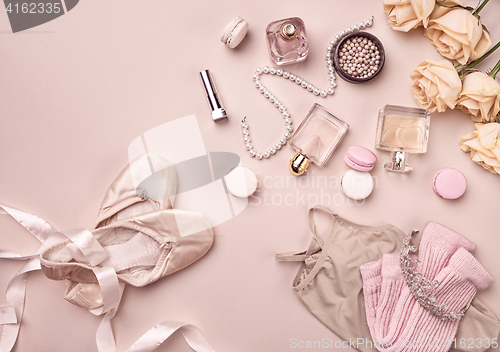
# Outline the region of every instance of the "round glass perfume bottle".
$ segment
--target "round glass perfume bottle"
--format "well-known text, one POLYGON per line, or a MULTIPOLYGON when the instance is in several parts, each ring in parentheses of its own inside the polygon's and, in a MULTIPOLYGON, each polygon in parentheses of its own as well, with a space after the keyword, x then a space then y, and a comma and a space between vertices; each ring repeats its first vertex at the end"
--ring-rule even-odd
POLYGON ((400 172, 407 172, 414 169, 407 163, 409 154, 414 153, 425 153, 427 149, 430 121, 430 112, 426 109, 414 108, 391 105, 387 105, 379 111, 376 138, 376 143, 375 148, 377 149, 391 152, 391 161, 384 164, 385 170, 400 172))

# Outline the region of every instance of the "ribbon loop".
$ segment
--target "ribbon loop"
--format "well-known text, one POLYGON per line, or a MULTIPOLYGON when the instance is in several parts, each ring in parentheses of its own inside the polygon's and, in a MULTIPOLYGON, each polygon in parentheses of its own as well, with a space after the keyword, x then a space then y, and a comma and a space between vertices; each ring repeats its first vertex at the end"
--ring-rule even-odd
POLYGON ((165 321, 152 328, 137 340, 126 352, 150 352, 154 350, 172 335, 175 331, 179 330, 182 334, 188 344, 197 352, 215 352, 199 329, 192 325, 173 321, 165 321))
POLYGON ((109 261, 108 254, 91 232, 85 229, 74 229, 61 232, 73 242, 67 245, 68 250, 75 260, 90 265, 98 281, 100 287, 103 300, 103 308, 92 310, 91 313, 98 315, 108 312, 118 307, 121 297, 122 292, 116 272, 109 261))
POLYGON ((103 248, 91 232, 86 229, 74 229, 61 232, 65 235, 73 242, 73 247, 70 243, 67 247, 73 257, 78 261, 93 266, 93 267, 98 265, 108 258, 108 254, 103 248))

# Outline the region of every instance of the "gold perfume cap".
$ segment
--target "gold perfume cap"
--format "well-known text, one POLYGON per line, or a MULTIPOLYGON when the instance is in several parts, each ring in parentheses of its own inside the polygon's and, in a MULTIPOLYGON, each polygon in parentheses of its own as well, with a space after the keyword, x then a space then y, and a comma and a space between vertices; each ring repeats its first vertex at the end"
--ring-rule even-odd
POLYGON ((290 161, 289 165, 289 169, 292 174, 296 176, 302 175, 302 174, 306 172, 308 167, 310 163, 310 161, 307 157, 300 153, 297 153, 290 161))

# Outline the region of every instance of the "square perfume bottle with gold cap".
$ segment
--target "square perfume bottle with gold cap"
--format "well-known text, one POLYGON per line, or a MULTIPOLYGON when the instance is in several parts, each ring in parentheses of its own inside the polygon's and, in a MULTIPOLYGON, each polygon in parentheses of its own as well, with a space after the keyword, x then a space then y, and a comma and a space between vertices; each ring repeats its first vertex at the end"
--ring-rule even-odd
POLYGON ((285 65, 303 61, 305 60, 308 54, 309 48, 304 22, 299 17, 293 17, 270 23, 266 29, 266 33, 268 41, 268 46, 271 58, 276 65, 285 65))
POLYGON ((349 125, 335 116, 321 105, 316 103, 312 108, 296 130, 290 141, 290 145, 294 148, 297 153, 290 161, 289 168, 291 173, 298 176, 306 172, 310 162, 320 166, 324 165, 328 160, 343 138, 348 129, 349 125))

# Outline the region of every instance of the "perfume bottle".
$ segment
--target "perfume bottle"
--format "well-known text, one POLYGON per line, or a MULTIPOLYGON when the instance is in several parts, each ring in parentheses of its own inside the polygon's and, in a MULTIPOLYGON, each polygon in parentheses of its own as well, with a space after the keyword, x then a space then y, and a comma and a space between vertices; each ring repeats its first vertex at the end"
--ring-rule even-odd
POLYGON ((410 171, 414 168, 407 164, 408 158, 408 153, 425 153, 427 149, 428 138, 430 122, 430 112, 426 109, 414 108, 391 105, 387 105, 379 111, 375 148, 381 150, 390 151, 392 160, 384 164, 384 168, 391 171, 404 172, 410 171))
POLYGON ((266 33, 268 41, 268 46, 271 58, 276 65, 286 65, 305 60, 308 54, 309 49, 309 45, 307 40, 304 22, 299 17, 293 17, 270 23, 266 29, 266 33))
POLYGON ((310 110, 293 135, 290 141, 290 145, 295 149, 297 153, 290 161, 289 168, 291 173, 295 175, 300 175, 307 171, 310 161, 317 165, 321 166, 325 164, 344 136, 348 129, 348 124, 336 117, 322 106, 316 103, 310 110))

